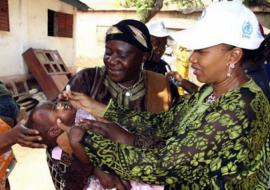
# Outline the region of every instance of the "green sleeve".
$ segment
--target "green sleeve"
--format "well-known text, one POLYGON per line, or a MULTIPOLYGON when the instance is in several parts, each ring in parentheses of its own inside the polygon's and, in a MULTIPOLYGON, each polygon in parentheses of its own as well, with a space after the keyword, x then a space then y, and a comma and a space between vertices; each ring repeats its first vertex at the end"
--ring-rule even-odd
MULTIPOLYGON (((247 139, 228 140, 229 136, 225 136, 224 130, 215 131, 221 136, 215 141, 221 141, 214 145, 208 144, 208 139, 214 132, 213 130, 210 136, 191 132, 186 134, 184 138, 181 135, 168 139, 164 148, 158 149, 141 149, 126 145, 115 143, 100 136, 89 132, 84 140, 85 150, 90 159, 94 164, 96 166, 104 170, 115 173, 125 179, 142 181, 146 183, 163 185, 165 184, 171 184, 179 182, 184 183, 190 181, 193 179, 208 178, 217 173, 225 175, 227 166, 228 170, 237 168, 237 164, 244 164, 238 162, 237 155, 241 156, 241 159, 246 160, 248 155, 248 151, 242 153, 238 151, 234 151, 234 155, 229 153, 230 149, 225 150, 225 144, 229 145, 231 149, 241 147, 247 150, 247 139), (225 143, 220 137, 227 139, 225 143), (228 163, 232 163, 230 169, 228 163), (229 155, 225 155, 227 151, 229 155)), ((213 135, 212 140, 216 139, 213 135)))
POLYGON ((179 115, 179 111, 182 107, 181 103, 180 103, 172 108, 167 112, 163 112, 158 114, 154 113, 144 112, 140 112, 132 110, 118 106, 115 102, 111 101, 105 113, 104 117, 109 120, 117 123, 125 127, 129 131, 138 134, 142 134, 145 136, 151 136, 163 138, 171 135, 173 131, 173 123, 175 118, 179 115))
MULTIPOLYGON (((251 106, 238 99, 241 96, 237 95, 224 100, 224 105, 211 106, 206 111, 201 114, 193 114, 193 118, 186 122, 173 125, 176 129, 174 135, 167 139, 165 147, 158 149, 142 149, 127 145, 115 143, 98 135, 88 132, 85 137, 83 143, 87 154, 94 165, 108 171, 113 172, 123 178, 141 181, 152 184, 188 184, 201 187, 209 186, 213 187, 224 186, 233 188, 237 184, 245 189, 249 189, 257 184, 260 177, 256 176, 260 170, 265 170, 265 164, 269 158, 270 153, 268 144, 270 119, 269 112, 269 105, 262 103, 258 98, 251 106)), ((167 122, 166 117, 162 121, 167 122)))

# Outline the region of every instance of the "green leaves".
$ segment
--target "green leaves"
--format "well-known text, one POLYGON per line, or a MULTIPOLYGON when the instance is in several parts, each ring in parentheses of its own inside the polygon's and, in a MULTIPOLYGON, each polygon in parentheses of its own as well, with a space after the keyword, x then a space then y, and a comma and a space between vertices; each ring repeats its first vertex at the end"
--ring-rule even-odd
POLYGON ((177 7, 183 9, 186 8, 196 8, 202 6, 203 6, 203 2, 200 0, 164 0, 169 4, 171 3, 175 3, 179 6, 177 7))
MULTIPOLYGON (((162 9, 163 5, 166 6, 175 6, 175 9, 182 9, 180 10, 187 9, 194 9, 202 7, 204 7, 204 2, 206 1, 200 0, 117 0, 118 5, 127 8, 136 8, 137 14, 139 18, 143 23, 147 22, 153 17, 162 9)), ((244 4, 248 6, 258 6, 262 5, 265 6, 265 5, 270 7, 270 0, 244 0, 244 4)), ((217 0, 212 0, 212 2, 216 1, 217 0)), ((222 1, 224 0, 220 0, 218 1, 222 1)))

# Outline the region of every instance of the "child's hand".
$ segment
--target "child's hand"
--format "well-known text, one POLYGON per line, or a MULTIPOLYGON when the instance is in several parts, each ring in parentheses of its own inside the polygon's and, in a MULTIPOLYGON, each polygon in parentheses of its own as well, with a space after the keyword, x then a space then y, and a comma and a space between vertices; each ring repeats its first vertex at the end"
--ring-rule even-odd
POLYGON ((83 147, 80 142, 81 142, 85 132, 85 130, 81 128, 77 127, 72 127, 69 133, 69 136, 70 144, 72 148, 74 154, 81 162, 85 164, 89 164, 90 162, 90 161, 87 156, 85 152, 83 147))
POLYGON ((77 127, 72 127, 70 130, 69 135, 69 139, 71 144, 75 144, 80 143, 84 135, 85 131, 83 128, 77 127))
POLYGON ((82 190, 86 188, 84 188, 88 183, 88 179, 93 173, 94 167, 90 164, 84 164, 79 160, 75 157, 73 157, 71 163, 67 168, 65 173, 63 176, 65 180, 66 178, 65 186, 64 190, 82 190))
POLYGON ((112 174, 106 173, 103 171, 95 167, 94 174, 99 180, 101 185, 102 185, 104 189, 109 189, 116 188, 118 190, 127 190, 131 189, 131 187, 129 183, 125 181, 125 183, 123 183, 121 179, 118 177, 112 174))
POLYGON ((69 132, 71 128, 71 127, 66 125, 62 122, 60 118, 58 118, 56 122, 57 122, 57 127, 68 133, 69 133, 69 132))
POLYGON ((57 137, 56 142, 57 140, 57 145, 65 152, 69 154, 73 154, 71 153, 73 152, 71 146, 69 142, 68 134, 67 132, 63 132, 62 134, 57 137))

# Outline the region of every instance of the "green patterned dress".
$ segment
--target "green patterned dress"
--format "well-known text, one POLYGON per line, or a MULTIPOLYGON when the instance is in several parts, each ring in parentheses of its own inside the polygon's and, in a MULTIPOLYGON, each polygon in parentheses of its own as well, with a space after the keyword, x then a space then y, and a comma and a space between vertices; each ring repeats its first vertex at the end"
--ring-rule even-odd
POLYGON ((205 103, 205 99, 213 92, 211 86, 205 86, 197 93, 187 100, 183 100, 169 111, 159 114, 154 114, 143 112, 137 112, 119 107, 115 103, 111 103, 106 112, 105 116, 111 120, 122 124, 130 131, 136 134, 141 134, 165 139, 166 143, 164 147, 160 148, 145 149, 113 142, 91 132, 87 132, 83 141, 84 147, 90 159, 96 166, 108 171, 115 173, 123 178, 141 181, 152 184, 166 185, 166 189, 190 189, 194 190, 209 189, 241 189, 245 190, 256 189, 267 189, 267 184, 269 179, 270 167, 269 128, 270 130, 270 106, 265 96, 258 86, 251 79, 238 89, 228 92, 221 97, 214 103, 205 103))

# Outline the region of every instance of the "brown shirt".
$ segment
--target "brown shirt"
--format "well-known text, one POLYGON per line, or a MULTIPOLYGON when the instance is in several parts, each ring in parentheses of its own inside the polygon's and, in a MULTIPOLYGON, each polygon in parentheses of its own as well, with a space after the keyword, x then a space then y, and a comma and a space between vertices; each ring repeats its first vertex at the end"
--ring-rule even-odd
MULTIPOLYGON (((152 88, 154 91, 154 85, 152 85, 147 88, 145 87, 150 84, 147 83, 149 77, 153 75, 157 76, 161 79, 166 80, 165 76, 155 73, 148 71, 144 71, 139 83, 138 83, 130 89, 131 93, 131 96, 126 96, 128 89, 123 89, 117 84, 112 81, 106 76, 106 72, 104 67, 100 68, 88 68, 83 70, 78 73, 71 79, 69 83, 72 91, 80 92, 85 94, 102 103, 107 104, 111 98, 116 99, 119 105, 126 107, 132 108, 133 110, 140 111, 148 111, 149 103, 148 101, 155 101, 147 95, 154 94, 149 92, 152 88)), ((178 92, 176 87, 168 83, 168 95, 170 96, 170 100, 167 107, 171 107, 174 103, 178 101, 179 97, 178 92)), ((156 84, 157 86, 160 84, 156 84)))

